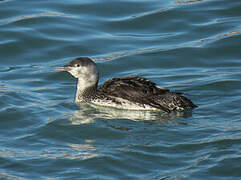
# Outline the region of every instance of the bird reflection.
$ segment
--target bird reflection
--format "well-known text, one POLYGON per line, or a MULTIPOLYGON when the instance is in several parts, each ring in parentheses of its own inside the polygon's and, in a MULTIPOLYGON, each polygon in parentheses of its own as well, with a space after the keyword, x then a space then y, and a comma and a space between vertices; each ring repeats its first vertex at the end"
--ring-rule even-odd
POLYGON ((187 118, 192 116, 192 112, 190 111, 175 111, 171 113, 167 113, 159 111, 141 111, 125 110, 108 107, 98 106, 90 104, 81 104, 81 109, 79 110, 74 111, 74 113, 70 118, 71 123, 76 125, 83 124, 92 123, 98 119, 109 119, 107 120, 116 119, 124 119, 136 121, 157 121, 166 124, 180 124, 180 122, 177 122, 172 119, 179 118, 187 118))

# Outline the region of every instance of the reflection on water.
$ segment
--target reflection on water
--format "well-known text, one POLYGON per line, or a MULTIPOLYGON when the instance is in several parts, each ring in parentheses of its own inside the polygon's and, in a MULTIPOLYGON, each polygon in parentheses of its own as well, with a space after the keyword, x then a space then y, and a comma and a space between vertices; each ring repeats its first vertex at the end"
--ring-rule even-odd
POLYGON ((143 111, 127 110, 117 109, 115 108, 98 106, 86 104, 81 104, 81 109, 74 112, 73 116, 71 116, 69 120, 70 120, 72 124, 77 125, 82 124, 93 123, 95 120, 100 118, 112 120, 110 119, 126 119, 136 121, 158 121, 165 124, 181 124, 171 119, 178 118, 185 118, 193 116, 191 111, 177 111, 169 113, 167 113, 159 111, 143 111))
POLYGON ((213 37, 207 38, 200 40, 200 42, 212 41, 228 37, 232 36, 236 36, 241 34, 241 30, 233 30, 233 31, 220 34, 221 35, 217 35, 213 37))
POLYGON ((85 140, 85 144, 70 144, 68 145, 72 148, 71 149, 75 151, 75 153, 73 157, 72 155, 72 159, 88 159, 96 157, 100 156, 99 155, 96 151, 97 151, 97 146, 96 148, 93 144, 93 140, 85 140))
POLYGON ((66 148, 53 148, 49 147, 42 150, 43 151, 37 150, 24 150, 5 148, 0 150, 0 157, 4 157, 8 159, 22 160, 23 159, 31 159, 31 157, 35 157, 36 159, 40 158, 57 159, 61 158, 68 159, 88 159, 93 158, 98 156, 100 155, 96 152, 97 148, 93 145, 94 141, 92 140, 85 140, 84 143, 78 144, 66 144, 68 145, 64 147, 66 148))
POLYGON ((160 179, 171 180, 176 179, 241 179, 240 164, 241 135, 240 105, 241 95, 240 80, 241 58, 240 54, 241 20, 241 1, 233 0, 183 0, 157 1, 86 1, 32 1, 0 0, 0 50, 1 54, 0 69, 0 179, 81 179, 160 179), (199 108, 192 112, 174 112, 170 114, 154 111, 130 111, 106 107, 97 107, 85 104, 78 106, 74 105, 75 82, 69 74, 53 72, 53 67, 61 65, 73 58, 85 55, 94 58, 99 64, 102 82, 113 77, 128 75, 146 76, 162 86, 191 95, 191 99, 198 104, 199 108))
POLYGON ((190 4, 204 1, 208 1, 206 0, 184 0, 182 1, 175 1, 174 4, 182 5, 183 4, 190 4))
POLYGON ((1 20, 0 21, 0 26, 9 24, 24 20, 36 18, 45 17, 63 17, 72 18, 75 16, 63 14, 62 13, 52 12, 45 12, 43 13, 37 14, 27 15, 19 16, 12 18, 1 20))
MULTIPOLYGON (((1 179, 6 179, 19 180, 23 180, 23 178, 19 178, 19 177, 6 172, 0 172, 0 175, 1 179)), ((0 0, 1 1, 3 0, 0 0)))
MULTIPOLYGON (((186 47, 200 47, 217 40, 223 39, 229 37, 237 36, 241 34, 241 30, 237 29, 239 30, 235 30, 217 35, 205 38, 202 38, 198 40, 185 41, 187 42, 177 45, 172 45, 174 44, 162 46, 164 45, 159 45, 151 47, 147 47, 138 49, 124 50, 125 51, 114 52, 106 54, 96 57, 93 58, 94 61, 109 61, 123 57, 127 56, 143 54, 159 52, 171 50, 174 50, 186 47)), ((174 36, 178 34, 176 34, 170 35, 169 33, 168 37, 174 36)), ((219 23, 223 20, 218 20, 215 22, 219 23)), ((229 21, 234 21, 234 19, 232 17, 229 21)), ((235 19, 235 21, 240 21, 240 19, 235 19)), ((228 21, 227 19, 225 20, 228 21)))

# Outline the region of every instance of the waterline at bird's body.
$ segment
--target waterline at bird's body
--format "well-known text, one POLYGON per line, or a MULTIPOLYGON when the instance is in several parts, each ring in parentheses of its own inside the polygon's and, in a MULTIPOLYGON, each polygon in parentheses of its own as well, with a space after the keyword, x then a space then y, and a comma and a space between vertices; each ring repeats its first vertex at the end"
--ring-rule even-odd
POLYGON ((104 83, 98 88, 98 83, 99 77, 97 67, 95 63, 89 58, 82 57, 74 60, 62 68, 57 69, 67 71, 71 74, 78 79, 76 95, 75 99, 76 103, 83 102, 92 103, 98 105, 104 106, 115 107, 120 109, 141 110, 161 110, 167 112, 178 110, 190 110, 196 107, 189 99, 177 93, 169 91, 168 89, 157 86, 152 82, 148 79, 136 76, 123 77, 110 79, 104 83))

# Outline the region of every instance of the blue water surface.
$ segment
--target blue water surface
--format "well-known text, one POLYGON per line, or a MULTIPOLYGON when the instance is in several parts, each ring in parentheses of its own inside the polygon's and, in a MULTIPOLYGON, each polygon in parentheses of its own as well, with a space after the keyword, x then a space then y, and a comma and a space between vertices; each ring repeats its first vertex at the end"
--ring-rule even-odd
POLYGON ((0 158, 0 179, 18 180, 33 179, 111 179, 175 180, 186 179, 237 180, 241 179, 241 50, 241 0, 168 0, 164 1, 152 0, 148 1, 126 0, 58 1, 0 0, 0 158), (67 73, 55 71, 55 67, 65 65, 71 60, 81 56, 87 56, 96 61, 100 74, 100 84, 113 77, 137 75, 148 78, 160 86, 164 86, 174 91, 181 92, 200 107, 191 112, 176 112, 169 114, 145 111, 127 111, 102 107, 93 107, 86 104, 76 105, 74 101, 75 96, 76 80, 67 73))

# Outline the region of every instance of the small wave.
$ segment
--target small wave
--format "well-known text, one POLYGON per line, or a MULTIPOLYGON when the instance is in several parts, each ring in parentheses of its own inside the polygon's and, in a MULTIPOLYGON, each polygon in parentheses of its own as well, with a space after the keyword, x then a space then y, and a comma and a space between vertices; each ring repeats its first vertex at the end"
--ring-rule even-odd
POLYGON ((15 42, 16 42, 16 40, 8 39, 10 40, 6 40, 0 41, 0 45, 9 44, 15 42))
POLYGON ((209 42, 221 39, 224 39, 228 37, 236 36, 241 34, 241 30, 235 30, 228 32, 224 33, 211 37, 202 39, 196 42, 203 43, 209 42))
POLYGON ((109 61, 123 57, 127 56, 143 54, 159 52, 164 51, 172 50, 182 48, 189 47, 192 45, 188 43, 183 43, 185 44, 175 45, 161 45, 149 47, 145 47, 137 49, 127 50, 125 50, 117 52, 109 53, 105 54, 100 57, 94 57, 93 60, 96 61, 109 61))
POLYGON ((241 18, 239 17, 230 17, 226 18, 222 18, 215 21, 218 23, 223 23, 230 22, 234 22, 241 21, 241 18))
POLYGON ((132 18, 138 18, 152 15, 157 14, 168 11, 170 8, 161 8, 159 9, 150 11, 137 14, 138 15, 133 15, 132 18))
POLYGON ((179 5, 188 4, 192 4, 200 2, 206 1, 208 0, 183 0, 181 1, 175 1, 174 4, 179 5))
POLYGON ((36 18, 43 17, 60 17, 73 18, 74 16, 61 13, 53 12, 45 12, 43 13, 37 14, 27 15, 19 16, 11 18, 6 19, 4 20, 0 20, 0 26, 1 26, 13 23, 24 20, 36 18))

